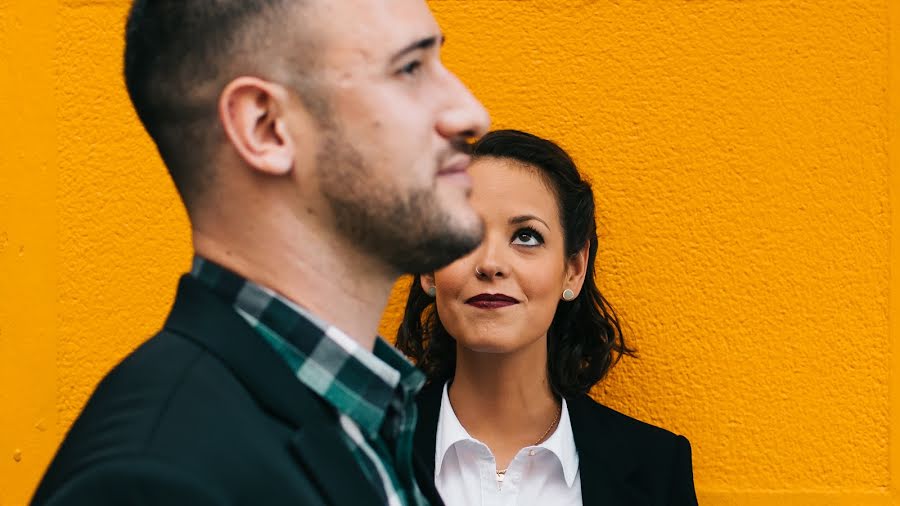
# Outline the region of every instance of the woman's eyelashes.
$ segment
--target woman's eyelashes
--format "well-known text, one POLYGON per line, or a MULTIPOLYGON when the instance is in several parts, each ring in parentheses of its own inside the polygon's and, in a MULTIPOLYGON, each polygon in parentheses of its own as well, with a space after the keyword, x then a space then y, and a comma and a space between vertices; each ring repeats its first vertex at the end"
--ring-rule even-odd
POLYGON ((543 236, 536 230, 530 227, 525 227, 517 230, 512 237, 512 244, 528 247, 536 247, 544 244, 543 236))

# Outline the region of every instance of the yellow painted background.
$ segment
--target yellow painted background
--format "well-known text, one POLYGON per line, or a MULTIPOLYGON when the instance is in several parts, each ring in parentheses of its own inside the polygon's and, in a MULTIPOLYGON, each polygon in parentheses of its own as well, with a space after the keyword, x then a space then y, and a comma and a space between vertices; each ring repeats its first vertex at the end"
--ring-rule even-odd
MULTIPOLYGON (((554 138, 570 151, 594 182, 600 209, 602 287, 621 315, 642 359, 623 362, 596 393, 606 404, 687 435, 693 443, 696 482, 703 505, 900 505, 900 306, 896 231, 900 229, 900 114, 900 5, 888 0, 435 0, 430 3, 448 36, 444 57, 491 110, 495 127, 516 127, 554 138)), ((24 504, 65 432, 98 380, 115 362, 160 326, 171 301, 178 274, 189 266, 187 221, 158 157, 131 110, 120 76, 125 0, 0 0, 0 506, 24 504)), ((382 329, 391 334, 399 311, 397 296, 382 329)))

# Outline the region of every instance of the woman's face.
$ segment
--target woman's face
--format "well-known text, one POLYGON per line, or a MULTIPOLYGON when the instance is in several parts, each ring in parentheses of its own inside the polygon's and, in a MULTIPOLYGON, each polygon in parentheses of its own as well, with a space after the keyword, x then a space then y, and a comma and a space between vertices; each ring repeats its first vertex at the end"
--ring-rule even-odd
POLYGON ((469 169, 473 179, 472 205, 485 221, 485 235, 482 244, 473 252, 430 276, 422 276, 422 286, 427 291, 434 283, 438 313, 445 328, 461 346, 476 352, 505 353, 513 352, 535 344, 546 336, 563 291, 569 287, 577 295, 583 282, 586 250, 571 259, 566 259, 562 226, 555 194, 546 184, 536 168, 506 159, 488 157, 477 160, 469 169))

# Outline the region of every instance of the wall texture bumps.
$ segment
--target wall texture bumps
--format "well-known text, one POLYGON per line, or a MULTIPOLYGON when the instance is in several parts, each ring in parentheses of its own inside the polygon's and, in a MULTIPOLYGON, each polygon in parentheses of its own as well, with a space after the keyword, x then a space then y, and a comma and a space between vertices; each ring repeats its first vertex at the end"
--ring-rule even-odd
MULTIPOLYGON (((607 296, 618 309, 642 358, 623 361, 596 393, 606 404, 689 436, 693 444, 696 480, 703 505, 848 505, 900 503, 900 425, 898 301, 894 233, 900 223, 891 205, 900 189, 897 126, 900 8, 890 1, 734 0, 435 0, 430 3, 448 36, 445 58, 491 110, 496 127, 522 128, 556 139, 571 152, 594 183, 600 209, 600 276, 607 296)), ((161 324, 179 275, 190 259, 187 221, 158 157, 131 110, 120 77, 122 27, 127 0, 0 0, 0 505, 24 504, 66 430, 97 381, 113 364, 161 324)), ((382 326, 386 335, 393 334, 406 281, 402 279, 382 326)))

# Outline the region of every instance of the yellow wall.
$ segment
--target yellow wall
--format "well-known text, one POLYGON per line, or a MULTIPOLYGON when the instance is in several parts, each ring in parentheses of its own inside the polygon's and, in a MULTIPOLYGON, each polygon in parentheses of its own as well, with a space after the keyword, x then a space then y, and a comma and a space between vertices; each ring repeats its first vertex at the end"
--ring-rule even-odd
MULTIPOLYGON (((601 212, 600 281, 620 312, 642 359, 623 362, 596 394, 613 407, 688 435, 693 444, 697 487, 704 505, 900 505, 900 323, 897 241, 900 213, 891 211, 900 191, 900 108, 900 5, 886 0, 622 0, 433 0, 432 5, 448 36, 445 58, 491 110, 496 127, 517 127, 552 137, 567 147, 594 181, 601 212)), ((131 110, 119 76, 125 0, 0 0, 0 506, 23 504, 81 405, 104 372, 162 323, 179 273, 187 268, 190 254, 186 219, 155 152, 131 110)), ((383 323, 386 333, 396 326, 397 302, 383 323)))

